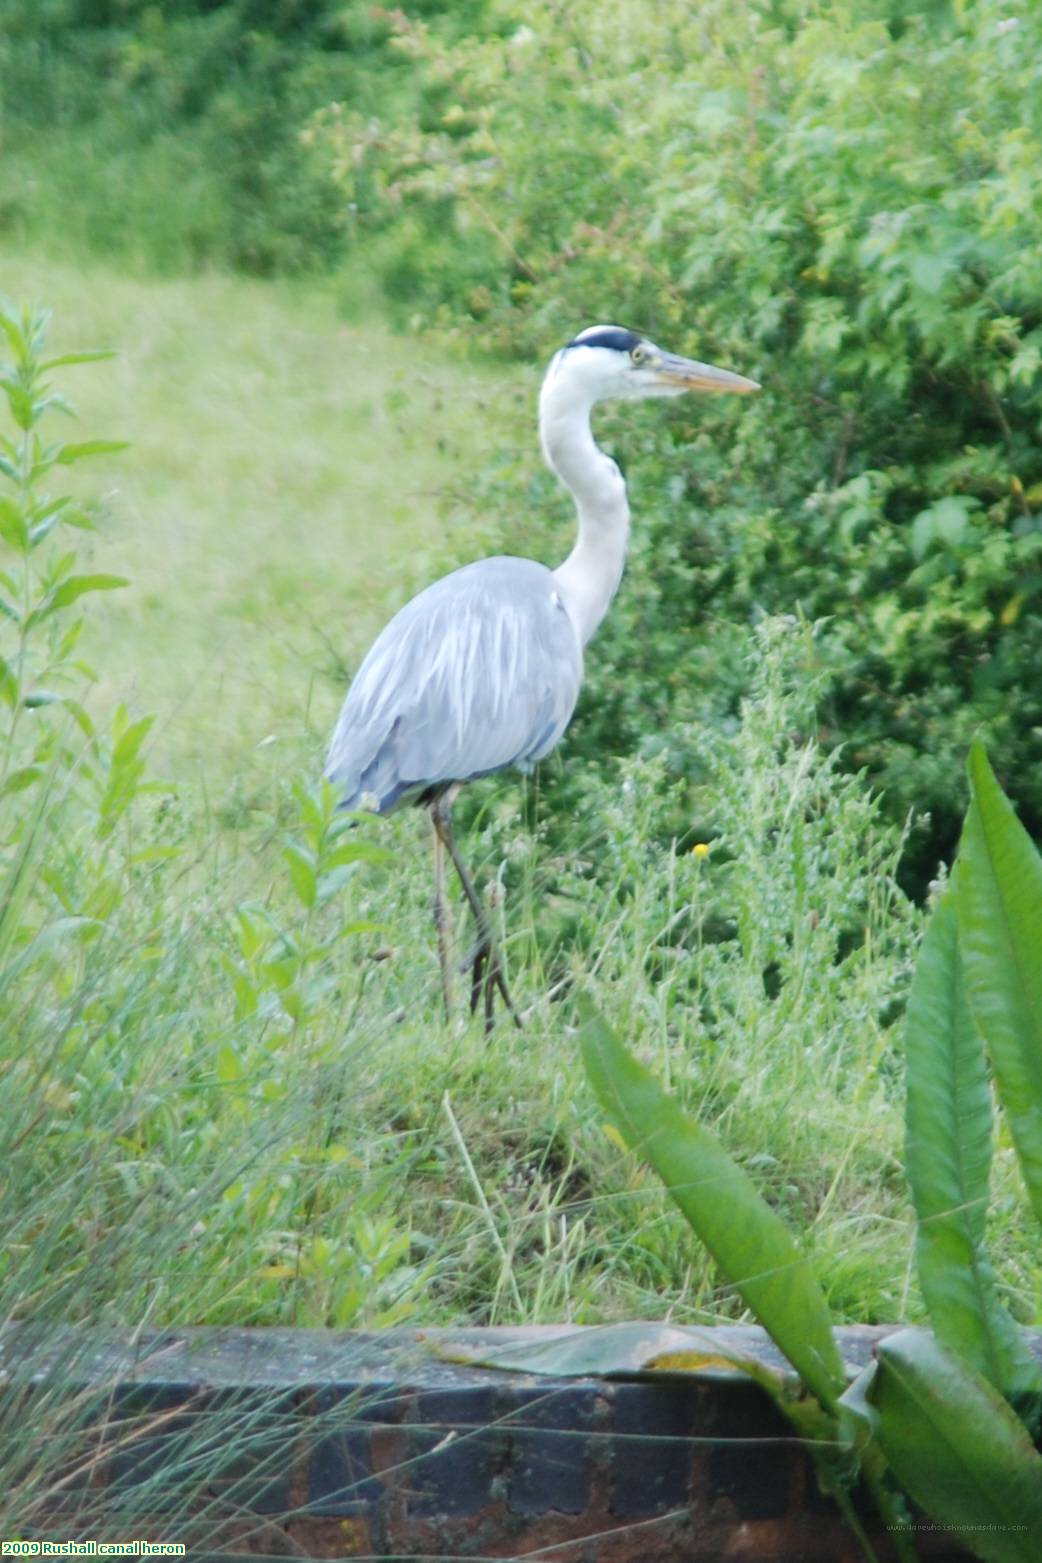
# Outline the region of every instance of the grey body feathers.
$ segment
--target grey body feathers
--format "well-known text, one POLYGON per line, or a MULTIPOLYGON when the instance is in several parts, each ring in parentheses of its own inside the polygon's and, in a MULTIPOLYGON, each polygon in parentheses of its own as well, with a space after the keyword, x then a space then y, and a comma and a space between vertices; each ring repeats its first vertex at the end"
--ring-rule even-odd
POLYGON ((526 771, 555 748, 572 716, 582 680, 582 655, 577 634, 547 568, 531 560, 498 556, 473 563, 435 582, 404 606, 377 637, 349 689, 330 746, 325 774, 341 789, 344 808, 373 807, 384 814, 397 805, 513 764, 526 771))

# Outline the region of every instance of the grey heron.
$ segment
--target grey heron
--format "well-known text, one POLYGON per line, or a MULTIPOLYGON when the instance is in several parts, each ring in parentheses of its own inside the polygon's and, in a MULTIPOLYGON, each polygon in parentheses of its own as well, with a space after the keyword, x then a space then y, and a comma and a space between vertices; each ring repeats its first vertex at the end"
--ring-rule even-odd
POLYGON ((446 1012, 452 1009, 452 967, 444 883, 446 852, 455 867, 478 929, 472 962, 471 1012, 483 988, 485 1028, 490 1029, 496 989, 520 1026, 484 906, 457 847, 451 824, 451 807, 463 782, 512 766, 526 773, 556 747, 572 717, 583 678, 583 650, 608 610, 623 573, 630 521, 626 485, 616 463, 596 445, 591 430, 591 409, 602 400, 668 397, 690 391, 746 393, 759 388, 751 379, 664 351, 640 334, 616 325, 596 325, 581 332, 554 356, 543 381, 539 401, 539 432, 544 458, 576 502, 577 534, 572 551, 556 570, 522 557, 492 557, 473 562, 436 581, 407 603, 378 635, 349 688, 331 741, 325 775, 341 790, 341 807, 385 814, 410 801, 429 807, 434 832, 435 918, 446 1012))

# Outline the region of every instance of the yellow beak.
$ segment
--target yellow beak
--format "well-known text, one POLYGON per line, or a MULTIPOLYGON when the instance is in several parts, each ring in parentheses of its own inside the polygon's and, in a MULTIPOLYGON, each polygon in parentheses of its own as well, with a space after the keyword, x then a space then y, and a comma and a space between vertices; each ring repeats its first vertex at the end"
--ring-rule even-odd
POLYGON ((758 382, 727 370, 697 361, 666 353, 662 353, 658 359, 650 366, 661 384, 673 388, 703 392, 746 394, 761 389, 758 382))

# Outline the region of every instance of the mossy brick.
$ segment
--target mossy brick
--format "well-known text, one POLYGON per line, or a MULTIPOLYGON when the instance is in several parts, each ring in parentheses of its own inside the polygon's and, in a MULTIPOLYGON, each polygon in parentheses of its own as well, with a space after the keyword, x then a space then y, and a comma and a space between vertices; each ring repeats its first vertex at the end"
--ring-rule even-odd
POLYGON ((214 1449, 209 1485, 210 1491, 241 1510, 245 1509, 260 1514, 282 1513, 292 1506, 293 1468, 302 1445, 303 1421, 299 1395, 290 1389, 275 1397, 251 1388, 236 1390, 221 1387, 211 1394, 205 1412, 214 1449))
POLYGON ((219 1464, 209 1483, 209 1489, 215 1496, 223 1498, 239 1512, 246 1511, 260 1515, 282 1514, 292 1508, 292 1487, 293 1477, 292 1448, 287 1448, 284 1441, 281 1449, 246 1450, 230 1459, 219 1459, 219 1464))
POLYGON ((516 1514, 580 1513, 589 1505, 592 1453, 590 1436, 595 1423, 598 1394, 596 1386, 544 1390, 515 1389, 504 1409, 510 1434, 511 1456, 508 1489, 508 1507, 516 1514))
POLYGON ((213 1494, 259 1514, 281 1512, 290 1507, 291 1459, 298 1426, 290 1396, 273 1403, 270 1396, 250 1389, 235 1392, 202 1390, 196 1385, 169 1382, 124 1384, 114 1392, 105 1415, 106 1439, 110 1448, 105 1470, 109 1485, 116 1493, 149 1486, 149 1504, 157 1508, 174 1507, 182 1500, 182 1487, 197 1483, 200 1446, 210 1446, 213 1455, 207 1486, 213 1494))
POLYGON ((399 1422, 411 1399, 389 1386, 369 1386, 365 1387, 345 1386, 323 1391, 313 1399, 315 1422, 322 1430, 313 1440, 308 1470, 308 1508, 311 1513, 349 1516, 358 1513, 360 1506, 380 1504, 387 1489, 375 1471, 372 1455, 372 1436, 380 1424, 399 1422))
POLYGON ((117 1386, 98 1421, 106 1453, 105 1476, 111 1489, 116 1493, 149 1484, 156 1489, 156 1506, 175 1506, 178 1500, 178 1468, 183 1466, 204 1405, 197 1385, 133 1383, 117 1386))
POLYGON ((479 1513, 493 1500, 492 1483, 507 1461, 508 1435, 500 1421, 497 1391, 488 1387, 472 1388, 424 1391, 417 1395, 407 1423, 411 1466, 401 1479, 409 1488, 408 1509, 415 1516, 464 1516, 479 1513))
POLYGON ((765 1391, 752 1380, 735 1377, 697 1382, 694 1387, 697 1404, 698 1431, 701 1436, 731 1439, 777 1437, 783 1439, 792 1436, 792 1426, 765 1391))
POLYGON ((791 1442, 756 1444, 741 1440, 715 1442, 708 1450, 705 1459, 709 1482, 709 1501, 724 1497, 731 1501, 737 1518, 743 1522, 784 1518, 791 1506, 796 1473, 791 1442))
POLYGON ((692 1439, 695 1402, 689 1388, 676 1383, 661 1382, 653 1384, 619 1384, 614 1391, 613 1435, 610 1441, 610 1507, 612 1514, 635 1518, 660 1514, 688 1502, 695 1449, 692 1439))

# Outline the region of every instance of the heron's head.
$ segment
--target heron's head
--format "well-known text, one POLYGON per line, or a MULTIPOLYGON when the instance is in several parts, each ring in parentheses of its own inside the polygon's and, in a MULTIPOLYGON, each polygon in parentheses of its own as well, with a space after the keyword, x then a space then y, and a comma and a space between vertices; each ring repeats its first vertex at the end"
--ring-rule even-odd
POLYGON ((756 381, 704 363, 669 353, 639 334, 617 325, 595 325, 581 332, 556 355, 547 374, 547 385, 592 404, 605 399, 637 399, 674 396, 692 391, 746 393, 760 389, 756 381))

